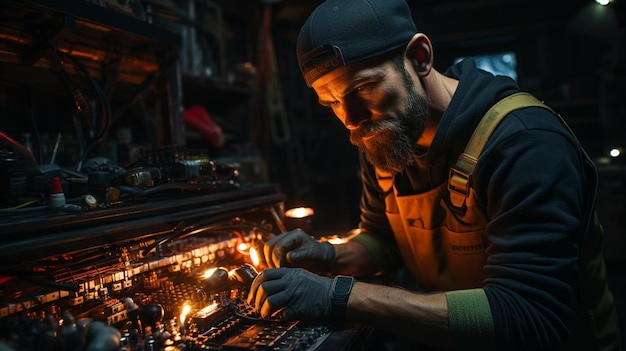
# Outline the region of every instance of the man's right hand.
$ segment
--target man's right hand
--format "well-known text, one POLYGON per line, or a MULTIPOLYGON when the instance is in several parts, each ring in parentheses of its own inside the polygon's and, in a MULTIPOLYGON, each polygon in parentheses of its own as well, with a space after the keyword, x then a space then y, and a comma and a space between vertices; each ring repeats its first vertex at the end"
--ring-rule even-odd
POLYGON ((327 272, 331 272, 334 265, 335 257, 335 250, 332 244, 318 241, 300 229, 296 229, 288 232, 283 233, 269 240, 264 247, 264 255, 267 263, 270 268, 288 267, 297 267, 304 268, 310 271, 320 273, 327 272))

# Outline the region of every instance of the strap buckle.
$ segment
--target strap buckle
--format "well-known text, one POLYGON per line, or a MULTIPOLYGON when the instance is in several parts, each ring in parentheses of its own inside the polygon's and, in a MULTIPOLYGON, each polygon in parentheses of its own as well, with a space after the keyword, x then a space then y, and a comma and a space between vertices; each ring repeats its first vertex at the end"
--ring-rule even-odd
POLYGON ((450 196, 450 201, 453 206, 459 209, 465 208, 465 199, 469 196, 470 190, 470 183, 471 173, 459 168, 455 165, 450 168, 449 178, 448 183, 448 189, 450 196))

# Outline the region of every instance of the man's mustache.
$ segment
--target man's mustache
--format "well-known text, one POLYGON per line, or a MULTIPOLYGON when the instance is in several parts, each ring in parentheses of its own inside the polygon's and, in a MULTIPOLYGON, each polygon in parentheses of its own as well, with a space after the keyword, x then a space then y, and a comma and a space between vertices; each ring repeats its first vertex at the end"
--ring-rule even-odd
POLYGON ((380 120, 373 122, 368 122, 364 123, 357 128, 350 131, 351 139, 353 142, 361 140, 366 137, 374 133, 376 133, 389 128, 393 126, 393 121, 385 120, 380 120))

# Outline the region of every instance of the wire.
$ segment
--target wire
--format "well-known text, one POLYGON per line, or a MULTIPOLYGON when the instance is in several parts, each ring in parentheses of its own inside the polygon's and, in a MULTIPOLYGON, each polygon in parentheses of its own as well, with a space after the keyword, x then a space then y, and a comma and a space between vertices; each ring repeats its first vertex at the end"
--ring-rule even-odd
POLYGON ((145 190, 127 186, 120 186, 120 191, 136 196, 146 196, 169 190, 192 190, 196 191, 205 190, 212 190, 217 188, 226 186, 229 187, 236 187, 237 185, 228 181, 216 181, 206 184, 191 184, 182 182, 168 183, 163 184, 149 188, 145 190))
POLYGON ((96 146, 100 145, 106 138, 112 124, 112 115, 110 103, 103 89, 90 73, 86 67, 72 56, 68 54, 59 51, 55 51, 56 55, 62 55, 67 58, 70 63, 81 72, 96 93, 97 99, 100 106, 101 114, 101 128, 88 146, 84 149, 77 166, 76 170, 80 172, 84 162, 96 146))
POLYGON ((31 200, 15 206, 14 207, 4 208, 0 209, 0 211, 10 210, 14 210, 23 208, 33 204, 39 203, 42 200, 36 199, 35 200, 31 200))
POLYGON ((39 279, 28 276, 18 275, 14 275, 14 277, 19 279, 30 283, 35 285, 47 287, 63 291, 79 291, 79 286, 74 284, 61 283, 57 282, 39 279))
POLYGON ((221 222, 209 225, 198 227, 188 226, 183 228, 184 222, 182 222, 172 229, 172 232, 157 239, 142 251, 142 256, 146 256, 155 248, 165 243, 174 239, 178 239, 179 240, 191 236, 215 230, 236 230, 244 228, 261 232, 267 235, 270 233, 256 225, 239 221, 235 222, 229 221, 227 222, 221 222))
POLYGON ((169 234, 156 239, 153 243, 147 246, 142 252, 142 257, 143 257, 147 256, 150 252, 158 246, 167 241, 171 239, 176 237, 176 236, 185 229, 181 228, 185 225, 185 221, 182 221, 177 224, 173 229, 172 227, 172 232, 169 234))
POLYGON ((287 230, 284 224, 284 223, 273 205, 270 208, 270 212, 278 228, 281 232, 287 232, 287 230))
POLYGON ((16 214, 21 214, 26 213, 30 214, 33 212, 42 211, 46 211, 46 214, 50 207, 50 206, 46 204, 42 204, 42 205, 34 207, 11 208, 7 208, 0 210, 0 215, 8 215, 12 216, 16 214))
MULTIPOLYGON (((32 301, 34 301, 39 307, 45 309, 50 315, 50 309, 48 308, 38 299, 29 291, 25 289, 24 288, 17 280, 12 280, 12 283, 17 286, 17 287, 20 291, 24 291, 26 295, 28 295, 32 301)), ((22 300, 20 303, 22 306, 24 310, 28 310, 24 304, 22 300)))
POLYGON ((131 99, 124 103, 115 110, 112 116, 112 121, 114 121, 121 117, 121 115, 137 102, 142 96, 145 96, 149 88, 153 85, 157 78, 158 74, 154 73, 151 73, 140 83, 136 90, 131 99))
POLYGON ((55 162, 59 146, 60 141, 62 136, 62 133, 58 132, 56 140, 55 145, 53 149, 52 154, 50 158, 49 164, 54 164, 55 162))
POLYGON ((5 133, 0 130, 0 139, 7 144, 17 152, 24 156, 31 164, 34 167, 38 165, 37 161, 31 152, 20 143, 5 133))
POLYGON ((43 163, 43 160, 42 149, 43 151, 41 137, 38 126, 35 116, 35 112, 33 106, 35 106, 35 101, 33 97, 30 88, 27 93, 27 103, 28 113, 31 120, 32 125, 35 138, 36 147, 38 158, 38 163, 43 163))

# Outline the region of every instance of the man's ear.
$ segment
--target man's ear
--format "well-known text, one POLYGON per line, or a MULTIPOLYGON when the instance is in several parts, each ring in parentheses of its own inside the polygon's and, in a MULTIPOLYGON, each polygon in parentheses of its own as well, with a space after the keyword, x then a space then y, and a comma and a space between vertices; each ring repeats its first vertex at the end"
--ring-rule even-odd
POLYGON ((416 33, 411 39, 407 47, 405 54, 413 66, 417 74, 423 77, 428 75, 432 69, 433 61, 433 52, 431 43, 428 37, 422 33, 416 33))

